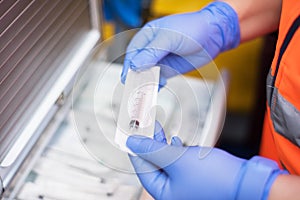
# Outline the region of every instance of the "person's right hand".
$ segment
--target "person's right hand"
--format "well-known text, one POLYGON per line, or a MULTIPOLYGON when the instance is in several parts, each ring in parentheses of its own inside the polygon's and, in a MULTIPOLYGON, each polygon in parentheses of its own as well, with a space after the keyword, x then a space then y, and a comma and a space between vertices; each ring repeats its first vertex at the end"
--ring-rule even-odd
POLYGON ((168 144, 163 130, 159 123, 156 123, 155 132, 153 139, 142 136, 135 135, 129 136, 126 143, 128 147, 135 155, 129 155, 131 161, 139 179, 146 190, 156 199, 180 199, 190 199, 188 200, 198 199, 267 199, 269 194, 270 189, 277 177, 282 174, 287 174, 287 171, 280 170, 276 162, 259 156, 255 156, 249 160, 242 159, 237 157, 217 148, 194 146, 184 146, 179 137, 173 137, 170 144, 168 144))
POLYGON ((187 13, 168 16, 148 23, 135 35, 128 46, 124 62, 124 66, 121 77, 122 82, 125 83, 127 73, 129 68, 136 71, 142 70, 157 65, 161 65, 161 74, 160 85, 166 85, 166 79, 176 75, 188 72, 209 62, 221 52, 236 47, 240 41, 240 37, 238 17, 235 11, 227 3, 221 2, 214 2, 197 12, 187 13))

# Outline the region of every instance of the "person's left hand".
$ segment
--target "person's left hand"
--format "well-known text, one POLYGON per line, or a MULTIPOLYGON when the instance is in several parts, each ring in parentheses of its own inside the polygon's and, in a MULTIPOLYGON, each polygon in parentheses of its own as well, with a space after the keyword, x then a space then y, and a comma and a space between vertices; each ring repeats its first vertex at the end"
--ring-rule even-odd
POLYGON ((143 136, 130 136, 127 141, 127 145, 137 156, 130 156, 131 161, 143 186, 156 199, 266 199, 271 186, 276 177, 283 172, 279 169, 277 164, 273 161, 257 156, 249 160, 242 159, 234 156, 222 150, 216 148, 202 147, 197 146, 187 147, 182 146, 180 139, 176 137, 172 138, 171 146, 167 144, 162 128, 157 123, 154 140, 143 136))
POLYGON ((214 1, 198 11, 167 16, 148 22, 132 39, 127 48, 121 78, 122 83, 125 83, 127 75, 129 69, 136 71, 142 71, 154 66, 161 66, 159 86, 164 86, 169 78, 192 71, 210 62, 220 53, 236 47, 240 42, 240 30, 238 16, 235 10, 228 3, 220 1, 214 1))

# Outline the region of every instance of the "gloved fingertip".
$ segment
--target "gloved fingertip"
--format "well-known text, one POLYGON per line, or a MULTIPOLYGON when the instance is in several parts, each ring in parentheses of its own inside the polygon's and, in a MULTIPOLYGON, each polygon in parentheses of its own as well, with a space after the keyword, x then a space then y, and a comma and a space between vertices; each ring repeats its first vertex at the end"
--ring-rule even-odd
POLYGON ((130 64, 130 69, 134 71, 143 71, 148 69, 154 65, 141 65, 139 64, 135 65, 137 64, 132 64, 131 66, 130 64))
POLYGON ((171 140, 171 145, 178 146, 183 146, 183 142, 181 140, 178 136, 173 136, 171 140))
POLYGON ((127 147, 134 153, 141 157, 145 159, 151 159, 153 158, 149 155, 153 155, 152 153, 156 152, 160 149, 165 147, 166 145, 166 144, 159 142, 155 141, 155 140, 148 137, 137 135, 133 135, 135 136, 129 136, 126 142, 127 147))
POLYGON ((167 141, 163 133, 162 132, 158 132, 154 134, 154 140, 156 140, 158 142, 165 143, 166 145, 167 141))
POLYGON ((160 123, 158 122, 160 121, 155 120, 155 131, 154 129, 155 133, 158 133, 163 131, 163 129, 160 123))
POLYGON ((124 60, 123 68, 121 74, 121 81, 124 85, 125 84, 128 71, 128 70, 130 67, 130 61, 127 59, 124 60))
POLYGON ((136 65, 134 63, 130 62, 129 68, 132 70, 136 71, 138 68, 137 66, 136 68, 136 65))
POLYGON ((142 71, 150 68, 156 65, 156 62, 150 61, 147 60, 147 58, 143 58, 141 54, 143 53, 136 55, 136 57, 132 58, 131 62, 130 60, 129 68, 134 71, 142 71))
POLYGON ((126 80, 126 76, 127 75, 121 74, 121 83, 124 84, 125 84, 126 80))
POLYGON ((159 142, 166 143, 167 143, 167 142, 163 128, 159 122, 157 121, 155 121, 155 129, 153 138, 157 141, 159 142))
POLYGON ((140 144, 143 140, 148 139, 147 137, 139 135, 132 135, 128 137, 126 143, 127 147, 135 153, 137 151, 138 151, 140 144))
POLYGON ((159 90, 164 87, 167 83, 167 79, 161 75, 160 77, 159 84, 159 90))

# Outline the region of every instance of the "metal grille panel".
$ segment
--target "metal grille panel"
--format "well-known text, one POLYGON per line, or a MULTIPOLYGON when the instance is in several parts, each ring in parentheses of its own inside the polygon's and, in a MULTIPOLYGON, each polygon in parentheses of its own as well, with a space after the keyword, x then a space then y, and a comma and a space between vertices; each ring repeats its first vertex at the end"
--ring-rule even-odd
POLYGON ((8 149, 10 144, 16 139, 38 104, 41 102, 47 91, 55 81, 57 77, 63 69, 64 65, 72 55, 84 34, 91 29, 88 1, 84 0, 2 0, 0 3, 0 156, 0 161, 8 149))

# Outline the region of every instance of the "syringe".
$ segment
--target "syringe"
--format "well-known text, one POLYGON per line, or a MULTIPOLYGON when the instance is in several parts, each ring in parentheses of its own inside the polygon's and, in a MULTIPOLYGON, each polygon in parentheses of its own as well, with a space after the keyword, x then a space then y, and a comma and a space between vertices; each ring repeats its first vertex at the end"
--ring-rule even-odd
POLYGON ((132 134, 145 135, 149 136, 153 134, 154 130, 156 109, 155 109, 157 97, 159 79, 160 67, 153 67, 143 71, 137 72, 130 70, 128 72, 124 90, 117 124, 117 128, 115 137, 115 141, 121 149, 125 151, 130 152, 130 150, 126 146, 127 137, 132 134))

